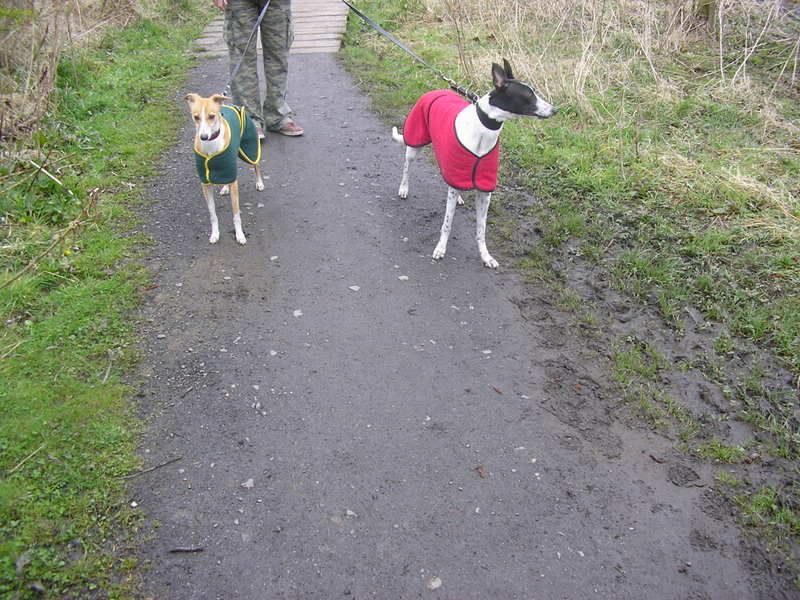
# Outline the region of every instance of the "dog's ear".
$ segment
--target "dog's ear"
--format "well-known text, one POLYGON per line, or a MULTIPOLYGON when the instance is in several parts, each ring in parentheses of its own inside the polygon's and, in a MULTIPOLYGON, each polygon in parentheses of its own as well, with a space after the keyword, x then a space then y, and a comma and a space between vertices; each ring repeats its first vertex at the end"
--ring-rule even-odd
POLYGON ((504 68, 506 75, 508 79, 514 79, 514 75, 513 75, 511 66, 507 59, 503 59, 504 68))
POLYGON ((195 103, 200 97, 198 94, 194 93, 188 93, 185 97, 185 99, 189 105, 191 105, 195 103))
POLYGON ((493 81, 495 88, 500 89, 505 88, 508 84, 508 78, 504 70, 501 66, 494 62, 492 66, 492 71, 493 81))
POLYGON ((220 94, 216 94, 211 96, 211 100, 213 101, 220 106, 225 103, 228 99, 226 96, 220 94))

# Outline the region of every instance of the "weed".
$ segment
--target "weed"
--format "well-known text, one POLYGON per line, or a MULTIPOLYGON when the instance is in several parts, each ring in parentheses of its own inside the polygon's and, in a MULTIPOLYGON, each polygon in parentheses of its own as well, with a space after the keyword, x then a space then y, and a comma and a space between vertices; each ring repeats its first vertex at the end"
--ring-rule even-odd
POLYGON ((733 474, 726 471, 722 470, 717 472, 715 479, 720 483, 729 488, 734 489, 738 488, 744 485, 744 482, 733 474))
POLYGON ((753 526, 766 526, 779 538, 783 538, 800 535, 800 515, 788 500, 789 496, 785 491, 780 491, 772 487, 766 486, 753 493, 740 496, 736 499, 742 509, 742 513, 746 523, 753 526))
POLYGON ((742 462, 746 456, 746 450, 740 446, 730 446, 715 438, 700 445, 695 451, 698 456, 715 462, 733 464, 742 462))

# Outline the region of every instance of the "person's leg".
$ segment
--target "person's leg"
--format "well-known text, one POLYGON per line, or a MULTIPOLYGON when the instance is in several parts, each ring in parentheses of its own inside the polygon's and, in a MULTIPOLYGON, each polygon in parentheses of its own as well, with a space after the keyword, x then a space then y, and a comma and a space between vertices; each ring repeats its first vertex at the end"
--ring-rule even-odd
POLYGON ((262 110, 264 124, 267 129, 277 130, 283 125, 293 120, 294 113, 286 101, 288 70, 288 55, 293 39, 293 30, 290 3, 278 0, 272 0, 261 24, 261 41, 262 45, 266 88, 262 110))
MULTIPOLYGON (((260 9, 259 0, 229 0, 225 13, 224 38, 229 50, 229 72, 233 71, 241 58, 256 22, 260 9)), ((255 36, 248 48, 241 66, 231 82, 232 102, 237 105, 244 106, 247 112, 254 120, 258 126, 263 126, 264 122, 259 97, 259 88, 257 66, 257 41, 255 36)))

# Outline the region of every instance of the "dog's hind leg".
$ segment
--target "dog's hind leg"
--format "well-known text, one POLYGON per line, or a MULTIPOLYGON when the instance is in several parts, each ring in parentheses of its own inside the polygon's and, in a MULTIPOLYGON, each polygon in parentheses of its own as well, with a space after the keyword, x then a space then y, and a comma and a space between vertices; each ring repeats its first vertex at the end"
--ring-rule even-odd
POLYGON ((235 232, 235 236, 238 243, 243 245, 246 244, 246 238, 242 230, 241 219, 239 208, 239 192, 238 181, 235 181, 230 184, 231 204, 233 215, 233 220, 235 232))
POLYGON ((433 252, 432 257, 438 260, 445 256, 447 244, 452 227, 452 224, 458 198, 459 198, 459 191, 449 186, 445 215, 441 230, 439 241, 433 252))
POLYGON ((218 220, 215 209, 214 191, 212 185, 203 184, 201 186, 204 197, 205 198, 209 213, 211 226, 211 234, 208 241, 212 244, 215 244, 219 239, 219 229, 218 220))
POLYGON ((256 187, 257 191, 263 191, 265 187, 264 182, 262 176, 260 165, 257 163, 253 165, 256 179, 256 187))
MULTIPOLYGON (((408 182, 408 173, 410 163, 415 159, 419 152, 419 148, 417 148, 406 146, 405 158, 401 182, 398 191, 398 196, 403 199, 407 198, 409 185, 408 182)), ((399 134, 395 126, 392 131, 392 136, 395 141, 404 144, 404 140, 403 136, 399 134)))
POLYGON ((476 198, 476 238, 480 255, 484 265, 490 268, 498 268, 498 263, 489 253, 486 246, 485 238, 488 210, 491 199, 491 193, 483 192, 478 192, 476 198))

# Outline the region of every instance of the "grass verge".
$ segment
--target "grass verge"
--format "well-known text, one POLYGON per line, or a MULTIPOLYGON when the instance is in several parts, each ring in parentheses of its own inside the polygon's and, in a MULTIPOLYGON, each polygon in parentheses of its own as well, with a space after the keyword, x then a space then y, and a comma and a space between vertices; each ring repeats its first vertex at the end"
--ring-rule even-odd
POLYGON ((131 595, 130 566, 125 544, 137 518, 125 500, 125 476, 136 469, 135 440, 137 425, 123 377, 136 360, 130 314, 148 277, 133 259, 141 253, 145 240, 133 233, 134 217, 130 207, 141 201, 139 187, 150 175, 160 154, 173 144, 180 117, 174 109, 174 95, 192 59, 186 51, 210 15, 207 4, 192 0, 157 4, 148 18, 140 18, 126 28, 109 31, 92 48, 63 52, 59 65, 53 109, 28 140, 7 141, 0 170, 0 312, 3 324, 0 333, 0 568, 0 597, 125 597, 131 595))

